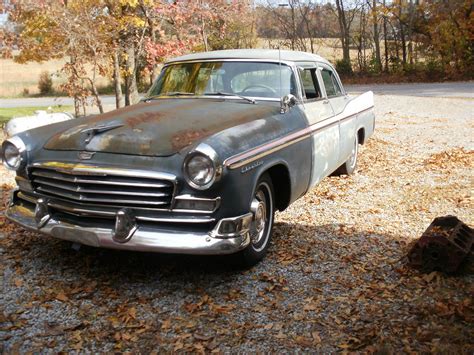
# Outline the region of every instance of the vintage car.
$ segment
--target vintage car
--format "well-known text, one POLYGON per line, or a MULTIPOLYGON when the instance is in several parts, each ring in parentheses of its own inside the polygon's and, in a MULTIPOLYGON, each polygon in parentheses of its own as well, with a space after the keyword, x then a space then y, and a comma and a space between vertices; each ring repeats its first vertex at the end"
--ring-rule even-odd
POLYGON ((347 95, 333 66, 320 56, 302 52, 270 50, 228 50, 187 55, 168 61, 147 95, 140 103, 100 115, 67 121, 23 132, 5 141, 2 146, 3 164, 16 171, 17 186, 6 213, 8 218, 23 227, 62 239, 91 246, 153 252, 199 254, 233 254, 242 264, 253 265, 264 256, 270 243, 275 210, 283 211, 325 177, 333 173, 350 174, 356 168, 358 149, 373 134, 375 122, 372 91, 353 98, 347 95))

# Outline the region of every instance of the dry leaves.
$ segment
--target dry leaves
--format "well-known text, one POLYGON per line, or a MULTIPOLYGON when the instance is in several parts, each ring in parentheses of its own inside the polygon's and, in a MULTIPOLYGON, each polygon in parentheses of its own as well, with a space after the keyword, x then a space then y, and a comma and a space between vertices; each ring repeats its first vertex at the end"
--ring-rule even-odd
POLYGON ((425 166, 431 169, 453 169, 461 167, 474 168, 474 150, 466 150, 463 148, 456 148, 431 155, 431 156, 423 162, 425 166))

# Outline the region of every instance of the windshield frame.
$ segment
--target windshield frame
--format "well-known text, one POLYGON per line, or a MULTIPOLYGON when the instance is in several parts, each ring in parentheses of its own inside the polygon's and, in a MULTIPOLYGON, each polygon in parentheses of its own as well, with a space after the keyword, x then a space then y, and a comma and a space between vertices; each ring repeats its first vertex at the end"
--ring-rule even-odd
MULTIPOLYGON (((297 95, 296 96, 300 101, 302 97, 302 90, 298 72, 295 62, 283 60, 279 61, 270 59, 234 58, 230 59, 224 58, 215 58, 211 59, 196 59, 184 61, 172 61, 166 62, 162 68, 158 77, 148 91, 143 100, 146 100, 150 98, 185 98, 192 99, 199 98, 210 99, 220 98, 238 100, 242 100, 242 98, 233 96, 211 95, 168 96, 164 94, 156 96, 150 95, 156 83, 166 68, 173 65, 197 63, 220 62, 247 62, 279 64, 289 67, 293 74, 295 79, 297 95)), ((249 98, 259 101, 265 101, 280 102, 281 98, 274 98, 254 96, 249 96, 245 95, 249 98)))

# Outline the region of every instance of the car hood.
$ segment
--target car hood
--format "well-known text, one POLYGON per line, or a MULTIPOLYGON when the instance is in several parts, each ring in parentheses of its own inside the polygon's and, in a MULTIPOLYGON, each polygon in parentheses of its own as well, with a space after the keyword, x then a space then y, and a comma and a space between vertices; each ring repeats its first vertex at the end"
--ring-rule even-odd
POLYGON ((233 100, 185 98, 160 99, 149 102, 145 102, 99 115, 78 120, 77 124, 68 127, 52 136, 43 147, 50 150, 67 150, 103 152, 123 154, 155 156, 167 156, 172 155, 184 148, 228 128, 273 115, 278 113, 278 106, 273 103, 264 103, 252 104, 242 101, 233 100))

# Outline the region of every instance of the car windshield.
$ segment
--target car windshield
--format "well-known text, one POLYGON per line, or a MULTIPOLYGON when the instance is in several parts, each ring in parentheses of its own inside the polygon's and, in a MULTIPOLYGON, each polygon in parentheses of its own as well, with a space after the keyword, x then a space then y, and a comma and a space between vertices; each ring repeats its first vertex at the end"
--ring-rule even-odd
POLYGON ((149 97, 191 95, 201 96, 208 95, 238 95, 256 98, 279 98, 290 93, 296 96, 296 87, 294 75, 290 67, 285 64, 259 62, 213 61, 211 62, 199 62, 172 64, 165 67, 147 95, 149 97))

